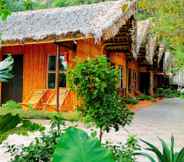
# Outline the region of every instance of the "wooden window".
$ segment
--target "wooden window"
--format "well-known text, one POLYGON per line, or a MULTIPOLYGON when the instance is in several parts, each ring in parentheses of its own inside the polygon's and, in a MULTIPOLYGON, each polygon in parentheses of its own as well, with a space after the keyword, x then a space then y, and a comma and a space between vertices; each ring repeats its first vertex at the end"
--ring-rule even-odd
MULTIPOLYGON (((54 89, 55 87, 56 71, 56 56, 49 56, 48 61, 48 88, 54 89)), ((60 70, 59 74, 60 72, 59 76, 60 74, 59 81, 59 87, 66 87, 66 76, 67 66, 67 62, 65 56, 60 56, 60 70)))

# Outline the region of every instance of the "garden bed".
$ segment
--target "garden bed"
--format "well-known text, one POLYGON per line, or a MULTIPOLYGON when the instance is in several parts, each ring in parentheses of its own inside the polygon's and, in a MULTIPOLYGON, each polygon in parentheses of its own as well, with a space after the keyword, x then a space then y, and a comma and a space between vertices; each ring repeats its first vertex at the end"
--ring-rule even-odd
POLYGON ((142 100, 138 101, 138 103, 134 105, 132 104, 128 104, 129 110, 130 108, 133 112, 134 111, 138 109, 148 107, 159 102, 160 102, 160 100, 164 99, 161 97, 157 97, 159 98, 156 98, 152 100, 142 100))

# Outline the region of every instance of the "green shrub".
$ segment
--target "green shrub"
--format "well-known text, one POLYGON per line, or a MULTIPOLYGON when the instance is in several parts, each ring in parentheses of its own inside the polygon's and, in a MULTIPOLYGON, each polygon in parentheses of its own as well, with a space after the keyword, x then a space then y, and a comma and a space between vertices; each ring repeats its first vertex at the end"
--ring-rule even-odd
POLYGON ((106 146, 112 150, 114 158, 116 162, 135 162, 136 158, 135 157, 135 153, 140 150, 140 146, 138 145, 138 141, 136 137, 131 135, 130 137, 129 135, 127 142, 126 141, 125 145, 120 144, 118 145, 110 146, 106 146))
POLYGON ((9 135, 13 134, 17 134, 28 135, 28 132, 39 131, 45 130, 44 129, 44 127, 38 124, 32 122, 28 120, 24 120, 18 115, 7 114, 3 116, 0 116, 0 143, 2 143, 9 135))
POLYGON ((7 101, 5 104, 2 104, 2 108, 13 109, 21 109, 22 108, 20 104, 12 100, 7 101))
POLYGON ((175 89, 167 88, 158 88, 156 92, 156 96, 159 97, 164 97, 169 98, 180 97, 181 93, 175 89))
POLYGON ((17 115, 5 114, 7 115, 1 116, 0 117, 0 134, 2 134, 14 128, 21 122, 21 118, 17 115))
POLYGON ((63 130, 64 122, 63 120, 57 117, 55 117, 51 122, 51 126, 50 130, 46 133, 43 133, 41 137, 36 138, 34 142, 32 142, 29 146, 25 146, 19 147, 21 146, 10 145, 6 146, 8 150, 6 151, 10 153, 13 158, 12 157, 11 162, 51 162, 51 159, 55 149, 55 146, 57 142, 57 138, 61 136, 63 134, 63 130))
POLYGON ((154 97, 147 95, 143 94, 145 95, 141 95, 136 98, 139 100, 153 100, 154 98, 154 97))
POLYGON ((119 81, 118 78, 118 71, 111 67, 110 63, 108 62, 107 58, 103 57, 97 57, 99 58, 85 60, 85 61, 81 63, 77 63, 75 68, 70 70, 68 73, 68 82, 70 87, 79 97, 83 99, 83 106, 84 108, 82 112, 84 117, 89 121, 95 123, 100 130, 100 140, 102 136, 104 130, 108 132, 112 127, 117 131, 120 126, 124 126, 131 123, 133 117, 133 113, 128 109, 126 105, 122 99, 118 94, 117 86, 119 81))
MULTIPOLYGON (((172 135, 171 140, 171 145, 166 144, 166 142, 164 140, 160 139, 162 147, 162 151, 160 151, 157 147, 150 143, 143 140, 142 139, 143 143, 144 143, 149 147, 145 149, 148 151, 150 151, 155 154, 159 162, 184 162, 184 148, 182 148, 179 152, 175 152, 174 147, 174 138, 172 135)), ((149 159, 152 162, 157 162, 152 155, 151 155, 147 153, 144 153, 140 152, 142 153, 137 153, 137 155, 139 155, 144 156, 144 157, 149 159)))
POLYGON ((125 103, 128 104, 134 105, 138 104, 139 101, 135 98, 131 97, 127 97, 129 98, 124 98, 125 103))

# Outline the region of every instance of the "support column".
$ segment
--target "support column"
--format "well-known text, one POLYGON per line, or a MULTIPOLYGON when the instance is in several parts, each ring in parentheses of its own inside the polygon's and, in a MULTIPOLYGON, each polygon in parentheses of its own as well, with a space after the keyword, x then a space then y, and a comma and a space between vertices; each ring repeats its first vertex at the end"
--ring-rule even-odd
POLYGON ((149 93, 152 97, 154 94, 154 72, 152 71, 150 71, 150 84, 149 93))
POLYGON ((129 75, 128 64, 128 60, 126 56, 126 95, 128 98, 129 90, 129 84, 128 86, 129 82, 129 75))
POLYGON ((59 79, 60 75, 59 77, 60 68, 59 70, 60 60, 60 44, 58 43, 56 44, 57 48, 56 61, 56 78, 55 82, 56 96, 56 109, 58 113, 60 111, 59 107, 60 109, 60 101, 59 100, 60 96, 59 83, 59 79))

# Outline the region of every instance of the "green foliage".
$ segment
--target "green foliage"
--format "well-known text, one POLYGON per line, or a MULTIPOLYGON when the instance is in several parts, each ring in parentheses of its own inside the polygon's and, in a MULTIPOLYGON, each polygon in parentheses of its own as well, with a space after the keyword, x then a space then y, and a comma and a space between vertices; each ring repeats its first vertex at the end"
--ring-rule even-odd
POLYGON ((153 100, 154 98, 154 97, 147 95, 144 94, 139 96, 136 98, 139 100, 153 100))
POLYGON ((6 0, 0 0, 0 20, 6 20, 6 19, 11 13, 7 5, 6 0))
POLYGON ((127 142, 123 146, 122 144, 113 146, 107 146, 112 150, 114 157, 115 161, 118 162, 135 162, 136 158, 135 157, 135 153, 140 150, 140 146, 138 145, 138 141, 136 137, 132 135, 131 134, 128 138, 127 142))
POLYGON ((158 97, 162 97, 171 98, 179 97, 183 94, 181 93, 175 89, 167 88, 158 88, 156 92, 156 96, 158 97))
POLYGON ((63 7, 77 5, 84 4, 88 4, 102 2, 105 0, 53 0, 51 4, 51 6, 56 7, 63 7))
POLYGON ((50 0, 45 1, 37 0, 36 1, 32 0, 0 0, 0 5, 1 3, 5 6, 0 10, 4 12, 0 13, 0 17, 4 18, 4 19, 12 12, 22 11, 29 10, 33 10, 46 8, 59 7, 73 6, 74 5, 88 4, 102 2, 105 0, 54 0, 50 1, 50 0))
POLYGON ((61 136, 63 132, 63 130, 62 126, 64 126, 64 121, 61 119, 57 117, 55 117, 53 121, 52 119, 50 131, 41 135, 43 136, 36 138, 34 142, 33 142, 28 146, 23 147, 21 148, 14 145, 8 145, 7 148, 8 148, 7 152, 9 152, 14 158, 11 159, 11 162, 42 162, 40 161, 47 162, 51 162, 51 158, 53 153, 54 153, 56 142, 57 144, 57 138, 61 136))
POLYGON ((21 121, 21 118, 17 115, 14 116, 10 114, 8 114, 4 116, 1 116, 0 121, 0 134, 4 133, 10 130, 11 129, 15 128, 21 121))
POLYGON ((175 54, 176 58, 176 65, 180 68, 184 66, 183 63, 183 59, 182 53, 184 53, 184 47, 183 49, 184 42, 184 38, 183 40, 184 34, 184 9, 183 11, 184 5, 184 1, 182 0, 163 0, 165 1, 159 0, 140 0, 138 6, 139 10, 138 15, 138 19, 144 19, 151 18, 153 23, 152 30, 152 32, 156 34, 161 41, 164 42, 167 47, 175 54))
POLYGON ((12 100, 7 101, 5 104, 2 104, 2 108, 13 109, 21 109, 22 108, 20 104, 12 100))
MULTIPOLYGON (((179 152, 175 152, 174 145, 174 138, 172 135, 171 140, 171 145, 168 145, 164 140, 160 139, 160 140, 162 147, 162 151, 160 151, 157 147, 150 143, 143 140, 142 141, 149 147, 145 149, 148 151, 150 151, 155 154, 159 162, 184 162, 184 148, 182 148, 179 152)), ((139 153, 137 154, 142 155, 149 159, 152 162, 156 162, 156 161, 150 154, 146 153, 139 153)))
POLYGON ((113 159, 112 154, 110 151, 103 147, 98 139, 89 137, 85 131, 75 128, 67 128, 65 132, 58 140, 58 142, 56 146, 56 149, 53 156, 53 162, 59 162, 63 161, 68 162, 92 162, 96 161, 101 162, 115 162, 113 159))
POLYGON ((139 101, 134 97, 125 97, 124 100, 126 104, 129 104, 134 105, 138 104, 139 101))
POLYGON ((97 57, 99 58, 85 60, 85 61, 81 63, 77 63, 75 68, 70 70, 68 73, 68 82, 70 87, 83 101, 83 107, 82 112, 85 117, 90 121, 94 122, 97 127, 107 131, 111 128, 115 128, 115 130, 119 130, 119 126, 124 126, 130 123, 134 114, 128 109, 123 100, 117 93, 118 77, 118 72, 110 66, 110 64, 105 57, 97 57))
POLYGON ((6 59, 0 62, 0 82, 6 82, 14 76, 11 74, 13 66, 14 61, 12 57, 10 56, 9 55, 6 59))
POLYGON ((44 127, 38 124, 32 123, 32 122, 28 120, 24 120, 19 117, 18 115, 7 114, 3 116, 0 116, 0 143, 6 139, 9 135, 14 134, 19 134, 26 135, 29 133, 27 132, 39 131, 43 131, 44 129, 44 127))
POLYGON ((13 12, 21 11, 30 10, 34 10, 38 9, 47 8, 47 5, 44 3, 40 1, 39 3, 39 1, 27 0, 4 0, 4 1, 6 5, 7 10, 13 12))

